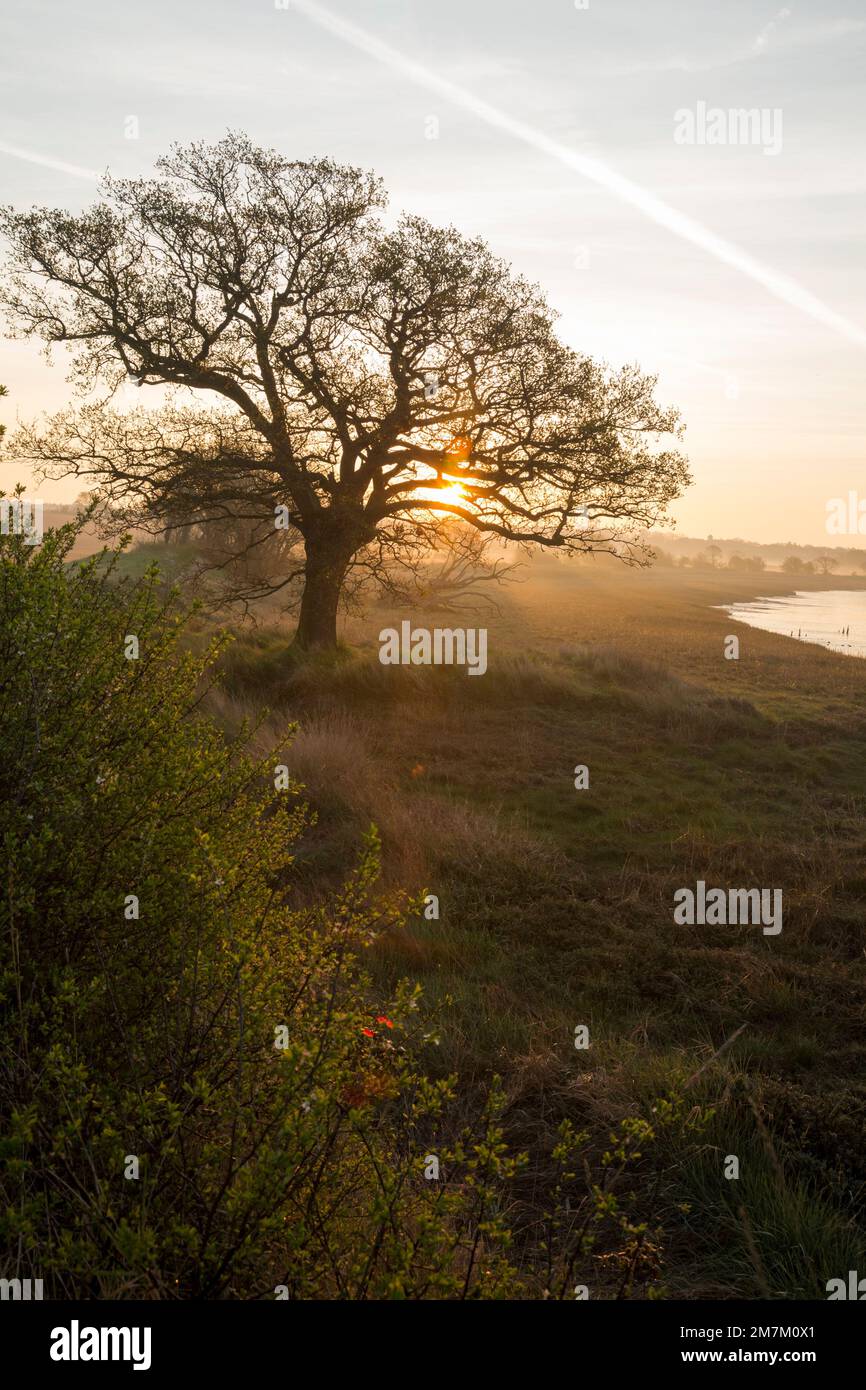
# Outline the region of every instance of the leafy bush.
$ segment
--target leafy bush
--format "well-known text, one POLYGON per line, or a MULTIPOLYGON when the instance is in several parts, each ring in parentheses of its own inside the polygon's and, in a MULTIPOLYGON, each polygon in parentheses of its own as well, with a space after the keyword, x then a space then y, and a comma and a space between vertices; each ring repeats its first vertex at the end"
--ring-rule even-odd
POLYGON ((0 1149, 0 1190, 4 1275, 43 1278, 47 1297, 256 1298, 498 1297, 513 1286, 502 1187, 512 1170, 490 1105, 478 1133, 455 1149, 450 1183, 425 1180, 424 1165, 452 1085, 424 1080, 412 1062, 422 1028, 415 991, 405 984, 390 1001, 375 1000, 359 959, 381 932, 399 927, 402 906, 378 894, 376 832, 370 831, 351 879, 325 907, 292 905, 292 854, 306 819, 295 788, 277 789, 276 756, 259 763, 249 754, 247 733, 232 742, 198 712, 217 647, 198 657, 179 645, 183 621, 152 570, 142 580, 118 579, 116 556, 68 565, 75 524, 49 534, 39 549, 5 536, 0 551, 0 832, 3 848, 0 1105, 11 1121, 0 1149))

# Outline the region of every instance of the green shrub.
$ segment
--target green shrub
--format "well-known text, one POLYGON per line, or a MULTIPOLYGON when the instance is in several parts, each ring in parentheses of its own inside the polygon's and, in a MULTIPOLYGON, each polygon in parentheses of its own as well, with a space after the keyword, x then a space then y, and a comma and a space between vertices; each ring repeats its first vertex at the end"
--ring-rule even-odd
POLYGON ((414 1066, 422 1024, 415 991, 404 984, 390 1001, 375 1000, 360 960, 380 933, 398 927, 402 908, 377 890, 377 843, 371 829, 351 879, 325 907, 292 904, 292 855, 306 818, 295 789, 275 789, 275 756, 262 763, 198 713, 216 649, 198 657, 178 646, 182 622, 153 572, 119 580, 115 556, 68 565, 75 527, 48 533, 41 548, 7 536, 0 542, 0 832, 3 848, 0 1105, 11 1120, 0 1148, 0 1205, 4 1275, 43 1278, 47 1297, 208 1298, 334 1298, 499 1297, 513 1287, 502 1193, 512 1171, 490 1106, 477 1135, 456 1148, 448 1183, 424 1180, 424 1156, 436 1143, 452 1085, 424 1080, 414 1066))

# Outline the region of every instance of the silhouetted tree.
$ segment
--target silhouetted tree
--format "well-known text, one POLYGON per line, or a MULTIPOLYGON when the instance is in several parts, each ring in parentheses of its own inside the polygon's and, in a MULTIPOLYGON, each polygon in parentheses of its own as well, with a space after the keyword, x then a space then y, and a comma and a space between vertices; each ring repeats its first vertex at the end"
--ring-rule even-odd
POLYGON ((48 208, 2 214, 13 266, 3 298, 19 330, 74 347, 78 381, 183 387, 222 407, 205 411, 176 404, 158 413, 115 414, 100 406, 56 417, 46 431, 23 431, 18 446, 52 472, 94 475, 109 498, 152 516, 240 516, 251 522, 281 519, 303 539, 303 586, 297 639, 302 646, 335 643, 338 596, 354 557, 382 535, 395 547, 451 515, 485 536, 577 552, 605 550, 633 563, 650 559, 640 534, 658 523, 690 478, 681 453, 660 447, 661 436, 679 434, 678 415, 653 401, 654 382, 633 365, 614 373, 563 345, 555 336, 552 313, 539 289, 514 274, 482 243, 410 215, 387 228, 377 216, 386 199, 374 175, 324 159, 295 162, 232 133, 215 146, 177 147, 157 164, 161 178, 105 179, 102 201, 79 216, 48 208))

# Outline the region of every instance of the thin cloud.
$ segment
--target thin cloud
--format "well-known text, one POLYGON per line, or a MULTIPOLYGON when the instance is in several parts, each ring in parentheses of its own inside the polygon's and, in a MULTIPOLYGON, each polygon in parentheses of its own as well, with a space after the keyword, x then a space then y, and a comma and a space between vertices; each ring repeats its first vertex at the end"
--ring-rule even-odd
POLYGON ((619 173, 598 158, 579 153, 410 58, 367 31, 308 0, 293 0, 293 9, 339 39, 478 118, 576 172, 640 211, 645 217, 766 289, 774 297, 860 346, 866 346, 866 330, 842 316, 796 282, 772 269, 619 173))
POLYGON ((792 11, 783 8, 758 34, 751 45, 731 48, 727 53, 715 53, 711 56, 681 55, 643 59, 606 68, 608 76, 630 76, 676 72, 694 74, 715 71, 757 61, 766 55, 770 46, 775 50, 795 50, 803 47, 812 48, 817 45, 851 37, 866 30, 866 20, 819 20, 798 24, 786 24, 780 29, 780 22, 792 18, 792 11))
POLYGON ((0 142, 0 154, 4 154, 28 163, 49 168, 53 170, 90 181, 99 181, 103 175, 99 172, 89 169, 2 142, 0 142))
POLYGON ((764 51, 780 24, 791 17, 791 9, 783 8, 761 29, 754 42, 754 48, 759 51, 764 51))

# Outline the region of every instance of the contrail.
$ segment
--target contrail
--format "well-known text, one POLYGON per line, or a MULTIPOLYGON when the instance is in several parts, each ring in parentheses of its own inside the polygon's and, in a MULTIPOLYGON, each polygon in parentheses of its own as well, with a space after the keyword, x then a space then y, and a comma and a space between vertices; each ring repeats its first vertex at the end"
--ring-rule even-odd
POLYGON ((5 154, 24 161, 45 167, 80 178, 92 181, 98 181, 101 177, 101 173, 14 146, 0 141, 0 154, 5 154))
POLYGON ((639 210, 652 221, 764 287, 778 299, 861 346, 866 346, 866 331, 839 314, 798 283, 772 269, 622 175, 597 158, 581 154, 418 63, 355 24, 341 18, 311 0, 292 0, 291 6, 321 28, 411 80, 587 178, 639 210))

